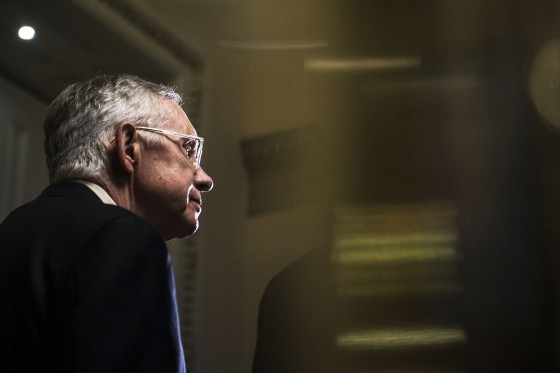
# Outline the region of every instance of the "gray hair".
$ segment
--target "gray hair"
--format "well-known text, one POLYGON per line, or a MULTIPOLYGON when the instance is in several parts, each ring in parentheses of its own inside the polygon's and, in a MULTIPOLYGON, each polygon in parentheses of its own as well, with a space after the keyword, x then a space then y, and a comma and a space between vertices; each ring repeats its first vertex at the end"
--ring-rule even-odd
POLYGON ((73 84, 66 88, 49 106, 44 124, 45 139, 44 146, 51 184, 62 180, 81 179, 92 180, 106 173, 108 162, 108 146, 118 124, 126 121, 151 127, 165 127, 168 114, 162 102, 162 96, 180 105, 183 99, 170 87, 152 83, 131 75, 106 76, 102 75, 87 81, 73 84))

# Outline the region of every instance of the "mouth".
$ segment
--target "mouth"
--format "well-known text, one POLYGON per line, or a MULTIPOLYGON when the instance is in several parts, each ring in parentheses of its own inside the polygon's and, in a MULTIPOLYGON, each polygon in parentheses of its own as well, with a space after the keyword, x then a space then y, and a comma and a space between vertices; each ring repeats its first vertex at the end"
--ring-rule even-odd
POLYGON ((201 209, 202 201, 200 197, 195 195, 190 195, 189 198, 189 203, 192 202, 194 202, 197 206, 196 210, 199 212, 201 211, 201 209))

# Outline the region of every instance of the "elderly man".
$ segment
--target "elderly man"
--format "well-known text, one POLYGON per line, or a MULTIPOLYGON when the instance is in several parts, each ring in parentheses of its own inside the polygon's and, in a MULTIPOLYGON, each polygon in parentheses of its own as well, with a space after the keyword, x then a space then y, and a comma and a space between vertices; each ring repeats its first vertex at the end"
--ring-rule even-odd
POLYGON ((99 76, 67 87, 49 106, 44 126, 45 150, 51 183, 37 199, 15 210, 0 226, 0 372, 182 372, 186 370, 181 344, 172 271, 165 240, 191 235, 197 230, 202 201, 200 193, 212 190, 213 182, 200 166, 203 139, 199 137, 180 105, 181 98, 170 88, 147 82, 134 76, 99 76))

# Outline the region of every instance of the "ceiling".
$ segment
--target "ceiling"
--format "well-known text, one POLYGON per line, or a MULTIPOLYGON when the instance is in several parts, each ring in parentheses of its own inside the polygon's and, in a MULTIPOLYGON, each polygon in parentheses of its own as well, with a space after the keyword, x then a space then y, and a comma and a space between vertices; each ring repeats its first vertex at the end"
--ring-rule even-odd
POLYGON ((171 74, 140 48, 133 45, 121 35, 108 28, 99 20, 71 1, 57 0, 50 1, 22 0, 20 1, 0 1, 0 49, 2 53, 0 60, 0 73, 43 101, 49 101, 68 84, 101 73, 127 72, 150 78, 156 81, 167 81, 171 74), (33 40, 25 41, 18 38, 17 31, 19 27, 28 24, 36 28, 36 36, 33 40))
POLYGON ((309 56, 309 50, 323 58, 360 58, 406 56, 426 57, 454 53, 467 53, 474 48, 503 42, 530 25, 532 34, 542 33, 542 25, 553 24, 558 17, 554 0, 542 0, 523 7, 514 1, 504 0, 488 3, 481 0, 471 1, 468 6, 459 1, 433 0, 424 1, 398 0, 390 1, 376 0, 333 1, 307 0, 163 0, 24 0, 12 1, 2 0, 0 4, 0 74, 13 81, 44 101, 49 101, 67 84, 100 73, 128 72, 156 81, 170 81, 181 66, 199 70, 209 63, 228 63, 222 60, 224 50, 235 49, 242 51, 247 59, 264 50, 276 50, 278 60, 291 53, 309 56), (32 24, 37 30, 37 37, 30 41, 19 40, 16 29, 25 24, 32 24))

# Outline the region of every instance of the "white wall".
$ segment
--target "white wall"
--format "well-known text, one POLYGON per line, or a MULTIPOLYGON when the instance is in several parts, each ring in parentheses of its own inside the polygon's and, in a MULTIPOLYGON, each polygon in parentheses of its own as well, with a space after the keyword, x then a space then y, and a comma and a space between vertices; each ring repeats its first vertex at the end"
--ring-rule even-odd
POLYGON ((34 97, 0 75, 0 212, 0 219, 4 218, 13 208, 36 197, 48 183, 48 175, 43 150, 43 137, 42 126, 46 104, 34 97))

